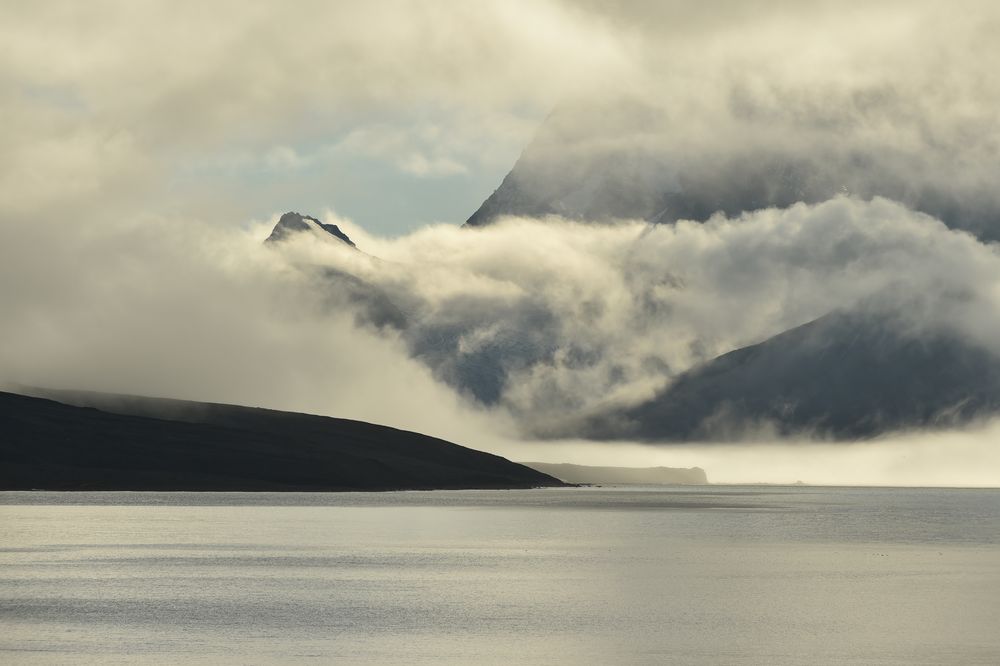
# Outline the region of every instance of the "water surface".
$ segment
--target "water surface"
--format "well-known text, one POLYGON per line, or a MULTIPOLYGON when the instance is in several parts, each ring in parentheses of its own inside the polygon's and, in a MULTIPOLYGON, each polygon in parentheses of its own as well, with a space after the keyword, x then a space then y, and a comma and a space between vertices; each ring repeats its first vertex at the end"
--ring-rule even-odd
POLYGON ((213 493, 0 493, 0 661, 7 663, 539 663, 916 664, 1000 662, 1000 490, 713 487, 689 488, 614 488, 325 494, 213 493))

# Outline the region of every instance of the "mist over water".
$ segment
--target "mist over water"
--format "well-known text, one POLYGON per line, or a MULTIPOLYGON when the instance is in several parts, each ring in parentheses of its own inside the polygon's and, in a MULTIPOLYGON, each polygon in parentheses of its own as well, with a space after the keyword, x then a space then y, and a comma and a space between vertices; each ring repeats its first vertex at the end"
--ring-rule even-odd
POLYGON ((95 268, 67 283, 34 282, 33 298, 13 298, 0 357, 4 378, 19 383, 236 403, 354 418, 409 428, 517 459, 598 464, 701 466, 717 481, 927 485, 996 485, 995 427, 987 419, 958 430, 942 425, 933 432, 907 432, 851 445, 769 435, 766 428, 746 433, 745 443, 656 447, 582 441, 571 437, 549 442, 532 435, 566 429, 575 415, 647 397, 684 370, 726 351, 757 341, 838 308, 861 307, 890 314, 914 338, 944 330, 994 354, 1000 268, 994 247, 894 203, 840 198, 823 204, 747 214, 739 219, 650 227, 641 223, 589 225, 559 220, 512 220, 474 231, 439 225, 396 239, 377 238, 341 217, 325 216, 349 232, 362 251, 306 233, 277 248, 260 244, 274 220, 244 232, 209 231, 186 238, 147 222, 126 225, 96 244, 76 239, 75 257, 95 268), (403 323, 380 318, 371 304, 390 303, 403 323), (126 246, 112 252, 105 244, 112 238, 126 246))
POLYGON ((623 442, 605 443, 574 440, 562 442, 508 442, 497 445, 497 449, 514 460, 535 460, 555 463, 579 459, 590 465, 643 467, 648 466, 687 467, 700 466, 707 470, 709 483, 729 484, 750 483, 783 484, 798 483, 834 486, 996 487, 1000 456, 994 443, 998 435, 996 425, 990 425, 961 431, 901 434, 866 442, 781 441, 734 444, 730 443, 673 445, 668 446, 623 442))

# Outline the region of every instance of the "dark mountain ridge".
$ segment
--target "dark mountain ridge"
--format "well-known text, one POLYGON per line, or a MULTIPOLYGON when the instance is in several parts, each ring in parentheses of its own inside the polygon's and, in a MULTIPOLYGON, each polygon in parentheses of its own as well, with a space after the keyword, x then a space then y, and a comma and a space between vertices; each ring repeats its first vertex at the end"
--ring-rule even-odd
POLYGON ((279 219, 265 243, 272 243, 284 240, 298 233, 313 231, 323 232, 352 247, 356 247, 355 243, 336 224, 326 224, 316 218, 294 212, 286 212, 279 219))
POLYGON ((581 428, 587 437, 602 439, 633 439, 649 441, 719 441, 792 436, 846 440, 868 439, 889 432, 960 425, 1000 411, 1000 357, 949 332, 907 334, 905 325, 880 315, 837 312, 777 335, 760 343, 729 352, 683 373, 650 400, 629 408, 612 410, 591 418, 581 428))
MULTIPOLYGON (((687 135, 670 122, 671 110, 630 99, 560 106, 548 118, 502 182, 465 223, 469 228, 487 225, 504 216, 559 216, 583 222, 609 222, 629 218, 665 225, 681 219, 703 221, 720 212, 732 218, 758 209, 820 203, 843 193, 862 200, 883 196, 940 219, 950 228, 967 231, 984 241, 1000 241, 1000 197, 985 174, 1000 161, 983 151, 972 160, 962 145, 939 140, 892 143, 892 136, 868 131, 882 122, 917 123, 913 136, 928 138, 920 117, 905 113, 905 100, 879 95, 847 97, 844 108, 830 108, 819 114, 764 114, 748 100, 733 98, 725 136, 687 135), (886 136, 884 145, 869 139, 886 136)), ((703 363, 675 378, 650 400, 628 407, 607 407, 595 414, 570 416, 565 423, 547 422, 536 436, 642 440, 652 442, 719 441, 796 436, 852 440, 917 428, 955 426, 1000 413, 1000 361, 996 354, 946 331, 913 334, 901 318, 888 313, 832 313, 815 321, 703 363)))
POLYGON ((425 435, 359 421, 229 405, 82 392, 41 391, 61 401, 0 391, 0 488, 10 490, 44 489, 56 490, 317 491, 470 488, 523 488, 563 484, 551 477, 505 459, 425 435))
MULTIPOLYGON (((720 212, 730 217, 769 207, 784 208, 798 202, 815 204, 844 193, 864 200, 886 197, 942 220, 951 228, 966 230, 985 240, 1000 240, 1000 200, 993 182, 976 171, 966 173, 968 157, 957 147, 932 144, 922 146, 880 145, 847 136, 847 126, 834 130, 819 119, 799 118, 806 126, 791 125, 788 135, 801 135, 801 145, 782 137, 780 120, 766 121, 745 110, 733 109, 732 127, 743 127, 739 137, 728 142, 710 136, 692 139, 676 129, 671 110, 629 99, 563 105, 552 112, 498 187, 465 222, 468 227, 485 226, 504 216, 546 217, 552 214, 589 223, 633 219, 666 224, 681 219, 703 221, 720 212), (942 164, 952 164, 954 168, 942 171, 942 164)), ((896 118, 899 109, 890 107, 867 111, 875 118, 896 118)), ((1000 168, 999 159, 983 168, 1000 168)), ((851 130, 863 135, 863 125, 851 130)))
MULTIPOLYGON (((899 100, 873 98, 864 109, 830 109, 842 122, 830 124, 807 113, 786 127, 789 117, 759 117, 737 103, 727 136, 686 136, 683 124, 670 127, 670 110, 628 100, 592 105, 565 106, 552 113, 495 192, 468 219, 466 227, 484 226, 505 215, 554 216, 595 223, 632 218, 665 225, 680 219, 704 221, 719 211, 733 218, 757 209, 821 202, 842 194, 861 199, 886 196, 987 241, 1000 239, 1000 200, 993 185, 966 164, 991 164, 988 156, 966 161, 959 145, 914 141, 883 145, 862 141, 867 124, 896 118, 899 100), (777 140, 785 129, 791 133, 788 141, 777 140), (749 130, 734 136, 733 128, 749 130)), ((803 326, 708 361, 676 377, 661 391, 643 404, 533 421, 531 436, 658 441, 722 441, 789 436, 857 440, 909 429, 959 425, 1000 412, 997 354, 942 330, 914 336, 900 316, 872 311, 853 313, 835 312, 803 326)), ((432 369, 435 377, 484 405, 502 405, 511 377, 552 360, 559 351, 551 332, 562 323, 544 304, 496 302, 487 304, 459 297, 445 303, 435 322, 405 315, 384 292, 341 275, 337 282, 369 323, 402 331, 411 355, 432 369), (479 344, 462 348, 466 333, 477 326, 490 331, 479 344)), ((581 366, 592 361, 581 351, 581 366)))

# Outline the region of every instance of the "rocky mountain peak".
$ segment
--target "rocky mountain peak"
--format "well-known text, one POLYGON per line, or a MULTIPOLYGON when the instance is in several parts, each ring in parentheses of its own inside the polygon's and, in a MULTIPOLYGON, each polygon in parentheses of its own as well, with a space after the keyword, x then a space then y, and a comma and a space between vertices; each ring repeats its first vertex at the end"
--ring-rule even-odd
POLYGON ((290 211, 283 214, 265 242, 275 242, 284 240, 297 233, 307 231, 315 231, 331 235, 352 247, 356 247, 355 243, 335 224, 326 224, 313 217, 290 211))

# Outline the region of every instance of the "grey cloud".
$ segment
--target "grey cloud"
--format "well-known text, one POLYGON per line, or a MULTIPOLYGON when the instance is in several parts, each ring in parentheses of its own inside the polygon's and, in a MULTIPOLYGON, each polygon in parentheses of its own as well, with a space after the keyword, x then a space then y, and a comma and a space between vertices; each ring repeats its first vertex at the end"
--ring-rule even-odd
MULTIPOLYGON (((930 217, 883 198, 868 202, 842 197, 814 206, 802 205, 747 213, 735 219, 716 216, 704 223, 592 225, 550 218, 545 220, 513 219, 475 231, 436 227, 393 241, 366 240, 384 260, 357 273, 391 302, 406 303, 399 334, 412 355, 433 369, 437 378, 485 406, 513 413, 529 434, 573 433, 580 415, 617 405, 626 406, 645 400, 683 372, 724 353, 755 343, 838 310, 865 310, 900 337, 931 340, 954 335, 989 358, 1000 352, 989 330, 998 313, 997 291, 1000 265, 995 249, 930 217)), ((343 284, 334 279, 326 287, 335 291, 343 284)))
POLYGON ((492 422, 487 431, 509 431, 512 416, 526 434, 552 432, 582 413, 645 401, 683 372, 728 351, 752 344, 841 308, 891 313, 894 330, 918 339, 948 332, 993 355, 1000 354, 993 332, 1000 321, 1000 263, 995 248, 891 201, 840 198, 818 205, 759 211, 733 219, 717 216, 705 223, 590 225, 558 220, 513 219, 478 231, 436 226, 399 239, 380 239, 358 232, 342 219, 326 218, 346 231, 365 252, 302 234, 279 248, 262 246, 262 237, 191 225, 178 235, 168 221, 126 220, 97 237, 85 227, 41 227, 15 238, 3 270, 4 322, 0 376, 7 381, 257 404, 367 418, 447 435, 474 431, 469 423, 492 422), (41 247, 51 263, 37 262, 41 247))
MULTIPOLYGON (((365 4, 306 2, 289 11, 283 4, 223 2, 200 6, 151 1, 127 6, 112 2, 60 2, 0 7, 0 39, 4 44, 0 75, 5 81, 5 144, 18 150, 0 173, 3 199, 25 187, 25 179, 16 175, 30 165, 50 173, 72 167, 74 176, 100 182, 113 173, 109 158, 95 153, 99 149, 123 151, 122 141, 129 142, 132 161, 148 160, 167 172, 228 153, 265 152, 275 145, 328 142, 366 124, 399 116, 399 107, 424 110, 416 124, 446 126, 463 131, 468 142, 488 147, 487 135, 495 141, 523 141, 525 108, 530 119, 555 100, 559 89, 597 70, 625 67, 615 35, 603 29, 594 18, 558 3, 486 2, 473 7, 449 2, 412 3, 383 0, 365 4)), ((463 160, 448 154, 419 157, 387 156, 413 171, 453 168, 463 160)))
POLYGON ((468 221, 475 226, 501 215, 540 216, 550 214, 595 221, 627 217, 666 222, 681 219, 705 220, 716 211, 735 216, 746 210, 824 201, 841 192, 862 198, 886 196, 992 241, 1000 237, 1000 201, 994 175, 1000 172, 1000 129, 994 112, 1000 102, 1000 86, 991 74, 1000 57, 994 34, 1000 15, 995 5, 975 2, 959 15, 936 3, 800 3, 796 7, 773 5, 743 12, 724 2, 712 21, 694 20, 700 28, 675 38, 665 16, 684 19, 682 8, 669 4, 658 11, 641 4, 622 9, 623 16, 643 15, 633 77, 561 103, 499 188, 468 221))
MULTIPOLYGON (((316 289, 316 281, 262 244, 263 237, 187 221, 177 234, 178 219, 124 220, 99 234, 81 225, 40 225, 31 233, 5 234, 4 252, 10 257, 0 265, 0 291, 5 313, 0 323, 0 382, 198 399, 349 416, 364 420, 393 423, 471 443, 478 432, 497 430, 499 419, 476 413, 429 375, 390 334, 359 333, 354 324, 356 302, 370 308, 369 300, 352 293, 316 289)), ((334 249, 360 255, 344 243, 330 242, 334 249)))
MULTIPOLYGON (((986 229, 995 222, 999 107, 996 3, 966 2, 962 14, 935 2, 601 3, 429 3, 307 4, 290 11, 278 4, 39 3, 0 9, 1 85, 0 249, 0 380, 255 404, 386 422, 480 446, 518 450, 507 437, 515 426, 533 434, 574 414, 645 401, 682 373, 712 358, 861 302, 889 311, 907 305, 897 324, 915 337, 945 330, 995 356, 1000 268, 986 229), (253 216, 240 203, 270 183, 233 184, 198 168, 210 163, 260 162, 307 176, 355 130, 356 150, 417 171, 489 162, 526 139, 535 120, 561 99, 563 103, 535 144, 538 199, 490 229, 427 227, 398 238, 380 238, 332 217, 368 255, 304 242, 273 252, 258 245, 275 220, 259 224, 257 236, 236 230, 232 220, 253 216), (558 217, 653 218, 664 212, 663 194, 695 192, 662 219, 677 223, 652 227, 640 221, 587 225, 558 217), (628 112, 610 112, 624 96, 638 102, 628 112), (178 172, 195 173, 194 183, 179 184, 178 172), (936 218, 981 236, 951 231, 936 218)), ((702 453, 724 467, 723 453, 702 453)))
MULTIPOLYGON (((527 141, 536 122, 559 100, 634 97, 666 113, 656 127, 622 136, 607 131, 613 116, 598 104, 594 119, 603 123, 605 144, 625 140, 646 145, 648 159, 619 170, 627 180, 654 178, 661 183, 716 164, 725 153, 753 162, 752 142, 763 142, 780 162, 809 153, 805 199, 819 201, 827 162, 850 166, 854 148, 874 142, 875 166, 891 174, 897 191, 918 179, 931 212, 943 217, 961 201, 972 229, 997 202, 992 196, 971 211, 970 196, 997 189, 988 182, 999 142, 992 112, 1000 101, 994 72, 998 65, 996 3, 968 1, 960 14, 934 2, 691 3, 489 2, 470 7, 451 2, 411 3, 383 0, 362 5, 306 3, 291 11, 278 3, 219 3, 198 7, 167 3, 57 2, 0 8, 0 75, 4 80, 4 162, 0 167, 0 213, 19 216, 64 206, 113 207, 132 215, 143 207, 230 219, 257 215, 261 187, 279 199, 293 186, 274 173, 293 165, 300 181, 304 166, 330 180, 342 176, 332 165, 352 133, 354 148, 415 174, 444 175, 495 165, 527 141), (273 182, 234 178, 230 172, 254 172, 265 164, 273 182), (815 140, 817 131, 838 134, 834 147, 815 140)), ((633 187, 619 193, 643 203, 638 210, 610 204, 600 212, 629 217, 663 208, 647 188, 633 187)), ((701 216, 716 209, 708 193, 675 217, 701 216)), ((570 196, 563 210, 545 211, 570 215, 581 203, 570 196)), ((841 182, 857 194, 866 195, 858 182, 841 182)))

